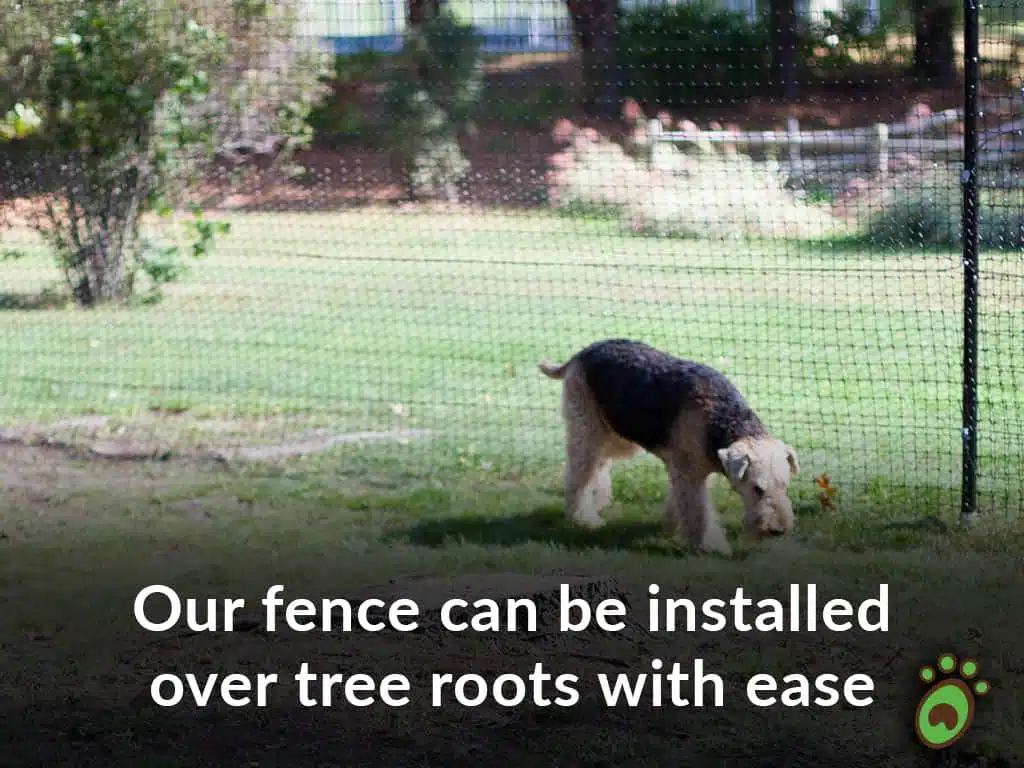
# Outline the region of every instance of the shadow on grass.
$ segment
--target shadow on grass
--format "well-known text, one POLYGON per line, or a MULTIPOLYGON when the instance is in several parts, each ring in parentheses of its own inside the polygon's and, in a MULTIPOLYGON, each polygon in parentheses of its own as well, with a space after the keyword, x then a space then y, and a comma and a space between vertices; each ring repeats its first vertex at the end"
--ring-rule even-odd
POLYGON ((399 535, 412 544, 440 550, 453 544, 473 544, 504 549, 527 544, 541 544, 579 551, 598 549, 613 551, 622 550, 643 554, 685 556, 684 552, 674 540, 663 532, 661 520, 611 519, 599 529, 587 530, 572 525, 566 520, 561 505, 544 505, 522 515, 508 516, 479 515, 421 521, 399 535))
POLYGON ((51 289, 35 293, 0 292, 0 311, 28 311, 60 309, 68 305, 71 298, 51 289))
MULTIPOLYGON (((420 520, 393 533, 388 538, 436 550, 467 544, 503 550, 525 545, 542 545, 574 551, 599 550, 678 558, 688 557, 688 549, 663 530, 661 513, 651 516, 649 504, 636 505, 622 499, 623 503, 604 512, 606 524, 597 530, 586 530, 566 521, 561 503, 536 506, 520 514, 495 513, 472 513, 420 520)), ((900 551, 955 543, 955 515, 937 489, 916 489, 916 497, 930 500, 899 515, 868 508, 859 511, 824 512, 815 498, 801 496, 793 500, 797 520, 796 538, 811 546, 855 552, 874 551, 900 551)), ((717 494, 716 506, 730 542, 740 537, 740 511, 728 494, 717 494)), ((734 552, 734 558, 743 559, 752 553, 743 547, 734 552)))

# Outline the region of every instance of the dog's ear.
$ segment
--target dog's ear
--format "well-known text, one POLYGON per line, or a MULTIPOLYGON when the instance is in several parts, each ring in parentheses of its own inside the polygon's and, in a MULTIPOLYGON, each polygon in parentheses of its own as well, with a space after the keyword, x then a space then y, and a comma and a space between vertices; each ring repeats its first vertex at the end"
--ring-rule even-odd
POLYGON ((785 446, 786 454, 786 458, 790 468, 791 474, 793 477, 799 473, 800 469, 796 453, 793 447, 787 445, 785 446))
POLYGON ((718 451, 718 456, 729 479, 735 482, 741 481, 749 468, 750 464, 750 458, 740 446, 733 445, 718 451))

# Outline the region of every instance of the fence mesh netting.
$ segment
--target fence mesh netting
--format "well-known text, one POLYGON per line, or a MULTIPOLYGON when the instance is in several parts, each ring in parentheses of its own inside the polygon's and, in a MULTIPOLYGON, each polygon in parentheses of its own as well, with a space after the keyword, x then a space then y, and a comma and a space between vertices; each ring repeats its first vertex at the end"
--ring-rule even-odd
MULTIPOLYGON (((123 26, 75 27, 78 4, 53 1, 31 9, 6 3, 3 12, 3 262, 0 266, 0 425, 16 433, 159 454, 250 450, 264 458, 303 454, 376 473, 471 472, 551 485, 565 456, 558 387, 537 372, 538 360, 560 361, 600 337, 630 337, 720 369, 736 383, 773 431, 798 449, 798 494, 813 501, 823 474, 850 507, 878 516, 950 516, 960 509, 963 324, 960 175, 964 156, 961 11, 880 4, 658 4, 508 0, 410 3, 389 0, 120 4, 123 26), (157 201, 165 176, 181 194, 157 201), (217 149, 209 168, 199 146, 217 149)), ((1008 0, 982 9, 981 232, 979 489, 981 511, 1010 516, 1020 510, 1024 456, 1024 200, 1019 179, 1022 9, 1008 0)), ((627 472, 656 472, 646 458, 627 472)))

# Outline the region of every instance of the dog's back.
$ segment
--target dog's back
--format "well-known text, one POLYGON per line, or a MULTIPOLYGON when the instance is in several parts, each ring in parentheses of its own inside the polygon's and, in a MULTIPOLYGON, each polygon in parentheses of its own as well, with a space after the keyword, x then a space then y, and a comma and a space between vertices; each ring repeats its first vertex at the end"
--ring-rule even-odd
POLYGON ((641 342, 624 339, 610 339, 594 343, 579 352, 557 372, 563 377, 571 366, 577 366, 610 428, 624 438, 652 452, 668 446, 680 414, 697 411, 705 427, 707 451, 710 455, 741 437, 762 435, 765 431, 759 419, 733 384, 720 372, 706 365, 677 358, 641 342))

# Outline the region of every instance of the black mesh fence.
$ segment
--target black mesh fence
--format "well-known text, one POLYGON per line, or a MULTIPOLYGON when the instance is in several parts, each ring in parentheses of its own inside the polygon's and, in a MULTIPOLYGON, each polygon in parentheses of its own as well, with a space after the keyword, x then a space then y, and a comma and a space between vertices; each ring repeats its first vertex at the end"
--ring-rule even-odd
POLYGON ((1021 305, 1024 294, 1024 261, 1021 248, 1024 231, 1024 195, 1018 178, 1021 158, 1021 90, 1024 84, 1020 67, 1024 8, 1010 1, 986 5, 980 12, 980 59, 982 71, 981 94, 990 94, 998 84, 1005 84, 1005 91, 999 94, 998 106, 984 105, 978 120, 979 237, 981 242, 979 293, 979 451, 978 480, 980 509, 1004 510, 1015 515, 1021 508, 1021 482, 1017 476, 1022 452, 1021 397, 1022 346, 1019 342, 1021 305))
MULTIPOLYGON (((93 39, 68 27, 69 6, 5 7, 4 245, 0 420, 18 439, 32 435, 130 455, 227 454, 259 459, 316 454, 371 472, 490 474, 550 488, 564 455, 558 387, 536 372, 538 359, 561 360, 600 337, 630 337, 713 366, 732 378, 775 433, 797 448, 802 466, 797 491, 807 514, 837 514, 817 498, 829 484, 847 511, 873 519, 956 515, 961 487, 963 296, 960 181, 963 159, 962 12, 883 5, 734 7, 527 0, 434 6, 378 0, 312 1, 294 4, 177 5, 138 11, 156 26, 93 39), (175 104, 206 132, 173 136, 214 138, 216 165, 180 185, 203 219, 183 204, 148 204, 163 155, 128 73, 156 65, 170 32, 187 66, 154 73, 139 88, 166 98, 155 114, 174 130, 175 104), (53 106, 66 128, 75 109, 96 112, 62 137, 31 132, 32 116, 53 106), (222 34, 226 52, 215 64, 202 58, 203 29, 222 34), (66 71, 32 69, 60 56, 66 71), (182 14, 191 8, 203 27, 185 27, 182 14), (145 206, 139 240, 130 215, 145 206), (65 37, 40 42, 48 23, 65 37)), ((1019 9, 1011 3, 986 7, 982 14, 981 233, 979 488, 983 513, 1016 515, 1022 490, 1021 199, 1014 164, 1019 158, 1019 9)), ((623 476, 643 496, 658 467, 642 461, 623 476)))
MULTIPOLYGON (((716 0, 716 4, 575 0, 0 0, 0 656, 0 766, 466 766, 500 755, 505 765, 1000 766, 1023 765, 1019 588, 1024 452, 1024 188, 1020 180, 1023 9, 1007 0, 980 8, 937 0, 716 0), (565 520, 562 388, 537 369, 610 337, 635 339, 726 373, 773 432, 796 450, 800 471, 789 487, 797 524, 789 536, 743 540, 750 523, 780 532, 752 482, 744 500, 718 475, 711 491, 723 528, 671 537, 661 506, 712 520, 703 495, 648 454, 618 465, 609 485, 591 483, 605 526, 565 520), (584 611, 600 625, 570 632, 553 617, 584 611), (712 707, 704 673, 720 674, 725 701, 712 707), (965 532, 953 526, 975 503, 985 523, 965 532), (580 683, 576 703, 557 699, 563 673, 580 683), (386 694, 396 675, 409 684, 407 705, 386 694), (541 616, 535 628, 507 620, 532 606, 541 616), (182 610, 161 630, 172 588, 182 610), (411 598, 416 631, 400 637, 411 598)), ((637 397, 639 419, 660 405, 637 397)))

